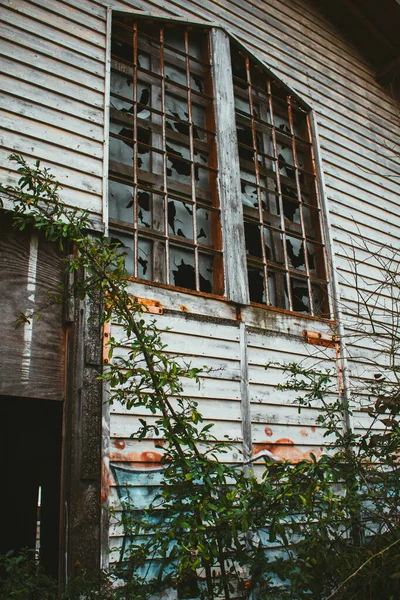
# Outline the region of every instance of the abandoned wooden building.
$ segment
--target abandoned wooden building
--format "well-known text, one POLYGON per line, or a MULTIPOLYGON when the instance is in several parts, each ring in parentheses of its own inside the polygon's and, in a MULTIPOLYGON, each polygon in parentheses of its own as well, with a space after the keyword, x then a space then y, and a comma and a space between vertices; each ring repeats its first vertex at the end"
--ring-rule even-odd
MULTIPOLYGON (((357 378, 368 376, 370 349, 367 342, 351 341, 358 300, 351 259, 359 260, 367 286, 379 282, 378 268, 366 258, 372 243, 398 246, 400 223, 399 107, 398 102, 400 4, 394 0, 186 0, 1 0, 0 9, 1 118, 0 182, 14 184, 17 175, 7 156, 16 151, 30 161, 38 159, 59 179, 65 203, 88 210, 94 232, 119 240, 131 278, 132 294, 149 302, 170 351, 213 369, 202 378, 201 386, 188 388, 219 437, 228 432, 241 444, 245 458, 264 450, 291 460, 322 452, 324 441, 311 408, 300 413, 275 387, 281 377, 279 369, 264 370, 265 363, 315 359, 337 370, 341 392, 347 395, 357 378)), ((64 277, 60 252, 34 232, 14 232, 9 215, 0 211, 0 294, 1 298, 0 393, 4 516, 0 552, 37 544, 37 508, 40 495, 41 520, 40 549, 48 570, 64 580, 77 562, 88 568, 108 564, 108 548, 122 543, 122 531, 110 525, 106 508, 118 505, 128 482, 146 502, 146 486, 159 470, 160 456, 152 438, 140 443, 129 438, 141 415, 107 404, 99 377, 102 369, 103 332, 89 319, 92 308, 81 300, 67 316, 57 304, 42 313, 40 320, 13 327, 19 314, 44 301, 48 292, 55 292, 64 277)), ((352 426, 363 427, 363 413, 354 411, 352 426)), ((112 335, 121 335, 116 324, 111 325, 112 335)))

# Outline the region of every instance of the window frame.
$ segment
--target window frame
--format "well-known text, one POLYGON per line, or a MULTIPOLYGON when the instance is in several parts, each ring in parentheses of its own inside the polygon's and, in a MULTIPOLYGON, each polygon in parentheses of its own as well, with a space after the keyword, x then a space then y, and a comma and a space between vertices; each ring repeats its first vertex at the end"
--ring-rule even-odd
MULTIPOLYGON (((332 308, 329 301, 330 279, 326 229, 323 192, 318 181, 320 165, 315 128, 315 120, 312 107, 270 70, 268 66, 241 42, 235 35, 228 33, 218 24, 201 22, 177 18, 171 18, 160 15, 145 14, 139 11, 110 11, 110 16, 120 15, 132 17, 133 21, 148 20, 176 25, 200 27, 209 30, 210 40, 210 59, 214 97, 214 107, 217 165, 217 182, 220 216, 220 233, 222 244, 222 261, 221 274, 224 283, 222 294, 203 292, 151 280, 136 278, 131 278, 138 282, 184 292, 190 294, 214 297, 244 306, 251 305, 260 306, 265 309, 296 315, 307 318, 327 319, 332 318, 332 308), (231 65, 231 40, 265 71, 267 75, 280 83, 287 93, 291 97, 307 112, 309 119, 310 143, 316 181, 316 197, 319 220, 321 255, 320 259, 324 264, 326 293, 323 314, 312 314, 250 301, 245 235, 245 217, 241 197, 240 166, 234 104, 234 89, 231 65)), ((109 26, 110 39, 108 59, 111 66, 111 25, 109 26)), ((110 83, 108 83, 107 104, 110 98, 110 83)), ((108 216, 108 202, 104 214, 108 216)), ((108 218, 105 229, 108 230, 108 218)))

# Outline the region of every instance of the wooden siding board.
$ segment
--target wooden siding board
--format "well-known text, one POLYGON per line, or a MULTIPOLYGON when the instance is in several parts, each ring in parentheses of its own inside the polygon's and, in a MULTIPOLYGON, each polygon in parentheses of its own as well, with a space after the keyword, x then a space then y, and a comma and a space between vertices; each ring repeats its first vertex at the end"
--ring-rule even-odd
POLYGON ((98 16, 92 15, 83 9, 85 3, 81 3, 81 6, 73 6, 73 4, 59 0, 55 4, 53 0, 29 0, 29 2, 39 8, 44 9, 54 15, 59 16, 75 25, 77 24, 82 26, 95 32, 104 34, 104 13, 98 16))
POLYGON ((36 20, 29 12, 25 13, 20 10, 8 10, 6 6, 2 13, 2 20, 16 28, 16 38, 20 35, 18 30, 22 29, 27 31, 40 39, 42 38, 51 42, 55 41, 63 49, 67 49, 88 58, 97 61, 101 66, 105 61, 105 49, 91 44, 83 38, 77 38, 69 33, 68 29, 58 29, 53 26, 51 18, 44 20, 36 20))
POLYGON ((84 12, 91 16, 104 20, 107 8, 108 2, 98 2, 90 0, 62 0, 64 4, 78 9, 82 12, 84 12))
POLYGON ((59 42, 54 39, 50 40, 39 36, 26 30, 22 24, 12 24, 2 21, 0 24, 0 35, 2 39, 11 41, 20 46, 24 46, 32 51, 39 52, 44 55, 63 63, 76 67, 81 71, 102 77, 104 70, 102 63, 87 56, 81 52, 77 52, 71 49, 61 46, 59 42))
MULTIPOLYGON (((85 95, 98 92, 100 95, 103 91, 103 77, 94 75, 79 68, 79 66, 72 66, 57 59, 45 55, 40 52, 28 47, 20 45, 17 41, 10 41, 3 39, 1 43, 1 54, 4 56, 11 56, 13 60, 29 66, 35 71, 43 72, 58 76, 66 85, 73 84, 69 94, 78 98, 85 95)), ((92 103, 89 95, 86 99, 88 103, 92 103)))
MULTIPOLYGON (((33 140, 37 139, 50 144, 56 157, 54 161, 63 161, 63 157, 66 153, 65 146, 74 158, 69 159, 69 165, 88 174, 101 177, 102 173, 102 145, 97 143, 97 140, 89 139, 73 132, 51 125, 46 115, 49 111, 45 109, 42 114, 41 109, 37 110, 35 106, 32 105, 23 109, 24 115, 20 113, 18 119, 15 119, 15 114, 3 109, 0 112, 0 117, 3 129, 11 134, 17 134, 26 136, 33 140), (43 116, 46 121, 45 127, 42 121, 38 120, 43 116)), ((4 134, 5 145, 7 145, 8 135, 4 134)))
POLYGON ((82 123, 81 131, 86 132, 85 123, 94 124, 95 128, 103 130, 103 113, 101 107, 89 106, 80 102, 74 98, 61 94, 56 90, 52 90, 35 84, 34 77, 30 82, 14 77, 14 74, 6 74, 4 71, 2 75, 3 89, 3 97, 8 99, 8 105, 3 107, 14 111, 14 105, 16 101, 25 102, 31 102, 41 107, 46 107, 50 110, 53 110, 60 114, 60 119, 66 120, 69 115, 73 126, 76 118, 82 123))
POLYGON ((90 156, 96 156, 101 157, 101 145, 103 138, 103 128, 95 123, 74 117, 74 116, 50 107, 45 104, 39 104, 36 102, 26 100, 17 95, 6 93, 0 91, 0 109, 8 114, 13 115, 14 123, 19 124, 19 119, 15 119, 18 115, 42 123, 44 122, 58 132, 57 143, 65 135, 72 134, 77 136, 77 142, 79 151, 86 152, 90 156), (93 144, 93 140, 100 143, 100 144, 93 144), (83 146, 79 145, 83 142, 83 146))
POLYGON ((78 100, 89 107, 103 108, 103 95, 97 91, 83 88, 78 84, 72 81, 64 80, 61 73, 58 75, 58 70, 54 73, 39 70, 33 67, 29 57, 26 62, 21 62, 8 57, 1 57, 1 64, 2 71, 11 77, 20 79, 29 83, 40 86, 43 89, 48 89, 61 95, 78 100))
POLYGON ((4 0, 3 3, 5 7, 18 13, 29 15, 29 20, 35 20, 40 23, 47 24, 51 20, 52 27, 58 30, 68 32, 69 35, 75 37, 80 40, 84 40, 95 47, 103 48, 105 41, 105 32, 94 31, 81 23, 75 22, 60 15, 58 11, 49 11, 49 6, 54 8, 54 3, 50 2, 48 7, 46 4, 50 0, 44 0, 37 4, 29 0, 19 0, 16 2, 13 0, 4 0))

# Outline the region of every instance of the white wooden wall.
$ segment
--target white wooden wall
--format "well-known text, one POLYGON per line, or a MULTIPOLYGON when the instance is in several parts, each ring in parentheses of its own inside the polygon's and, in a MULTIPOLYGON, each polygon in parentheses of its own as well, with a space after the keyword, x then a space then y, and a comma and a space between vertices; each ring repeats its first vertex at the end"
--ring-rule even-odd
MULTIPOLYGON (((397 105, 375 81, 373 69, 363 58, 317 10, 310 0, 179 0, 129 1, 109 0, 108 4, 119 10, 137 9, 160 15, 182 16, 190 19, 212 21, 222 25, 264 60, 276 74, 298 92, 314 108, 319 136, 326 197, 328 203, 336 274, 340 282, 340 300, 348 335, 354 327, 355 293, 349 258, 366 256, 357 247, 361 238, 368 244, 378 241, 396 245, 400 226, 399 197, 399 160, 393 155, 398 143, 400 124, 397 105)), ((85 207, 101 224, 103 209, 104 116, 106 39, 106 2, 89 0, 0 0, 0 61, 1 65, 0 118, 0 179, 13 182, 15 175, 5 157, 15 150, 30 158, 39 158, 52 169, 63 185, 63 196, 69 204, 85 207)), ((298 415, 288 400, 277 394, 273 386, 281 377, 277 369, 266 372, 262 366, 271 359, 279 361, 301 360, 317 350, 302 343, 302 329, 330 332, 327 324, 260 309, 246 309, 242 316, 243 326, 237 321, 233 307, 224 302, 164 291, 150 286, 140 290, 140 295, 161 301, 166 308, 159 326, 170 325, 174 330, 165 336, 172 349, 191 355, 195 349, 194 363, 224 366, 223 370, 204 378, 200 392, 205 416, 216 421, 221 436, 226 431, 242 440, 241 420, 244 410, 251 413, 253 443, 275 450, 277 441, 295 456, 320 449, 321 433, 313 424, 314 413, 310 411, 298 415), (243 384, 243 366, 250 381, 245 399, 243 384)), ((135 419, 114 408, 111 415, 111 449, 117 462, 136 450, 128 435, 133 428, 135 419)), ((362 377, 372 355, 367 343, 349 338, 350 368, 362 377)), ((369 262, 363 266, 367 284, 379 281, 380 271, 369 262)), ((106 458, 104 482, 114 484, 106 458)), ((355 415, 355 424, 361 424, 360 414, 355 415)), ((145 451, 153 452, 150 441, 145 451)))

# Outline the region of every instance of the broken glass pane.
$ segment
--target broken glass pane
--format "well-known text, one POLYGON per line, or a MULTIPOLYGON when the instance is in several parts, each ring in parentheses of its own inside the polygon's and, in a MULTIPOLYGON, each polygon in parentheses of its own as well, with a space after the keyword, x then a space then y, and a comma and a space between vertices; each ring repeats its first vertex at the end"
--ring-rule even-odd
POLYGON ((195 173, 196 187, 197 187, 204 191, 208 191, 210 188, 210 173, 208 170, 199 168, 196 164, 195 169, 195 173))
POLYGON ((137 158, 137 165, 138 169, 143 170, 141 171, 151 172, 151 155, 149 147, 138 143, 137 158))
POLYGON ((212 237, 211 220, 211 212, 203 208, 197 208, 197 238, 199 243, 203 244, 212 245, 213 243, 212 237))
POLYGON ((200 287, 200 291, 208 293, 213 293, 213 272, 214 262, 213 257, 205 254, 199 253, 199 265, 200 287))
POLYGON ((114 244, 119 244, 116 250, 118 255, 123 255, 125 258, 125 266, 127 271, 130 276, 134 276, 134 242, 133 235, 130 235, 119 232, 111 232, 110 237, 111 237, 110 241, 114 244))
POLYGON ((298 196, 297 192, 297 188, 294 187, 285 182, 281 182, 281 188, 282 194, 289 197, 297 200, 298 196))
POLYGON ((134 109, 133 102, 127 102, 118 98, 111 96, 110 101, 110 107, 123 112, 128 116, 134 117, 134 109))
POLYGON ((275 128, 282 132, 283 133, 289 135, 291 134, 290 123, 288 117, 289 116, 284 116, 281 114, 275 111, 274 116, 274 122, 275 128))
POLYGON ((254 267, 248 266, 248 276, 250 299, 252 302, 261 303, 265 303, 264 277, 263 269, 258 269, 254 267))
POLYGON ((291 165, 294 165, 294 163, 292 147, 287 145, 278 143, 278 157, 280 162, 284 162, 291 165))
POLYGON ((283 200, 283 210, 285 218, 294 223, 301 224, 300 215, 300 208, 299 203, 290 200, 284 197, 283 200))
POLYGON ((241 183, 242 199, 242 203, 247 206, 254 207, 258 206, 257 186, 257 182, 256 175, 248 171, 241 170, 241 176, 242 180, 241 183))
POLYGON ((305 270, 305 262, 304 245, 303 240, 290 236, 286 236, 286 244, 289 267, 301 270, 305 270))
POLYGON ((257 257, 262 258, 261 232, 261 228, 259 224, 251 222, 244 222, 245 233, 246 251, 248 255, 257 257))
POLYGON ((324 301, 327 294, 326 287, 318 284, 312 284, 312 297, 313 303, 314 315, 319 316, 326 316, 324 308, 325 303, 324 301))
POLYGON ((138 242, 138 266, 137 264, 138 271, 137 276, 140 278, 150 280, 152 279, 152 242, 148 240, 139 237, 138 242))
POLYGON ((139 119, 146 120, 150 118, 151 113, 148 109, 151 105, 150 88, 138 83, 137 88, 138 86, 137 95, 138 103, 142 106, 138 106, 137 111, 137 118, 139 119))
MULTIPOLYGON (((194 103, 192 105, 192 121, 194 125, 202 129, 206 129, 206 111, 204 107, 194 103)), ((198 132, 198 139, 204 139, 204 135, 202 132, 198 132)))
POLYGON ((284 263, 283 243, 282 234, 278 231, 264 227, 264 240, 267 260, 271 260, 277 262, 284 263))
POLYGON ((172 48, 177 50, 182 53, 185 53, 185 48, 184 29, 180 27, 179 28, 175 27, 164 27, 164 41, 166 45, 172 48))
POLYGON ((317 270, 316 265, 316 256, 318 252, 321 252, 321 250, 313 244, 308 242, 307 244, 308 260, 308 264, 310 272, 312 272, 316 273, 317 270))
POLYGON ((193 70, 191 68, 190 79, 190 85, 193 91, 201 93, 205 93, 205 85, 204 78, 199 74, 193 71, 198 70, 198 65, 194 63, 193 64, 193 70))
POLYGON ((166 135, 169 143, 171 139, 171 134, 170 136, 168 130, 171 130, 188 137, 187 144, 189 144, 189 137, 190 127, 188 122, 184 123, 166 118, 166 135))
MULTIPOLYGON (((171 64, 166 62, 164 66, 164 71, 166 79, 174 82, 183 86, 187 85, 186 71, 183 69, 171 64)), ((183 95, 185 93, 182 89, 183 95)))
MULTIPOLYGON (((110 160, 115 161, 126 165, 133 166, 133 141, 123 140, 110 136, 110 148, 109 146, 110 160)), ((121 130, 119 125, 118 128, 121 132, 125 130, 121 130)))
POLYGON ((194 251, 192 251, 170 245, 170 281, 172 285, 188 289, 196 289, 194 262, 194 251))
POLYGON ((179 96, 168 93, 166 95, 165 102, 166 114, 182 121, 188 121, 189 116, 187 102, 186 91, 182 90, 175 90, 179 93, 183 95, 179 96))
POLYGON ((310 305, 308 292, 308 288, 306 280, 291 278, 291 286, 292 298, 293 310, 297 312, 306 313, 310 313, 310 305))
POLYGON ((137 203, 138 205, 138 226, 141 227, 152 228, 152 216, 151 212, 152 204, 152 195, 149 191, 138 189, 137 195, 138 197, 137 203))
POLYGON ((268 283, 269 303, 270 305, 275 307, 277 306, 276 287, 275 274, 270 272, 268 272, 268 283))
POLYGON ((297 159, 299 168, 303 169, 305 168, 304 155, 304 151, 300 150, 297 147, 296 151, 297 159))
POLYGON ((108 194, 109 200, 109 214, 111 219, 133 223, 134 205, 133 187, 111 180, 109 182, 108 194))
POLYGON ((193 205, 175 200, 169 199, 168 202, 168 229, 169 233, 187 239, 193 240, 193 205))
POLYGON ((150 55, 142 51, 138 50, 137 59, 138 64, 139 68, 150 70, 151 66, 150 57, 150 55))
POLYGON ((111 80, 110 84, 111 88, 111 93, 119 95, 132 102, 133 102, 133 74, 130 76, 115 70, 111 70, 111 80))
POLYGON ((166 146, 167 153, 167 176, 172 179, 186 184, 190 184, 191 178, 190 148, 175 142, 169 141, 166 146))

